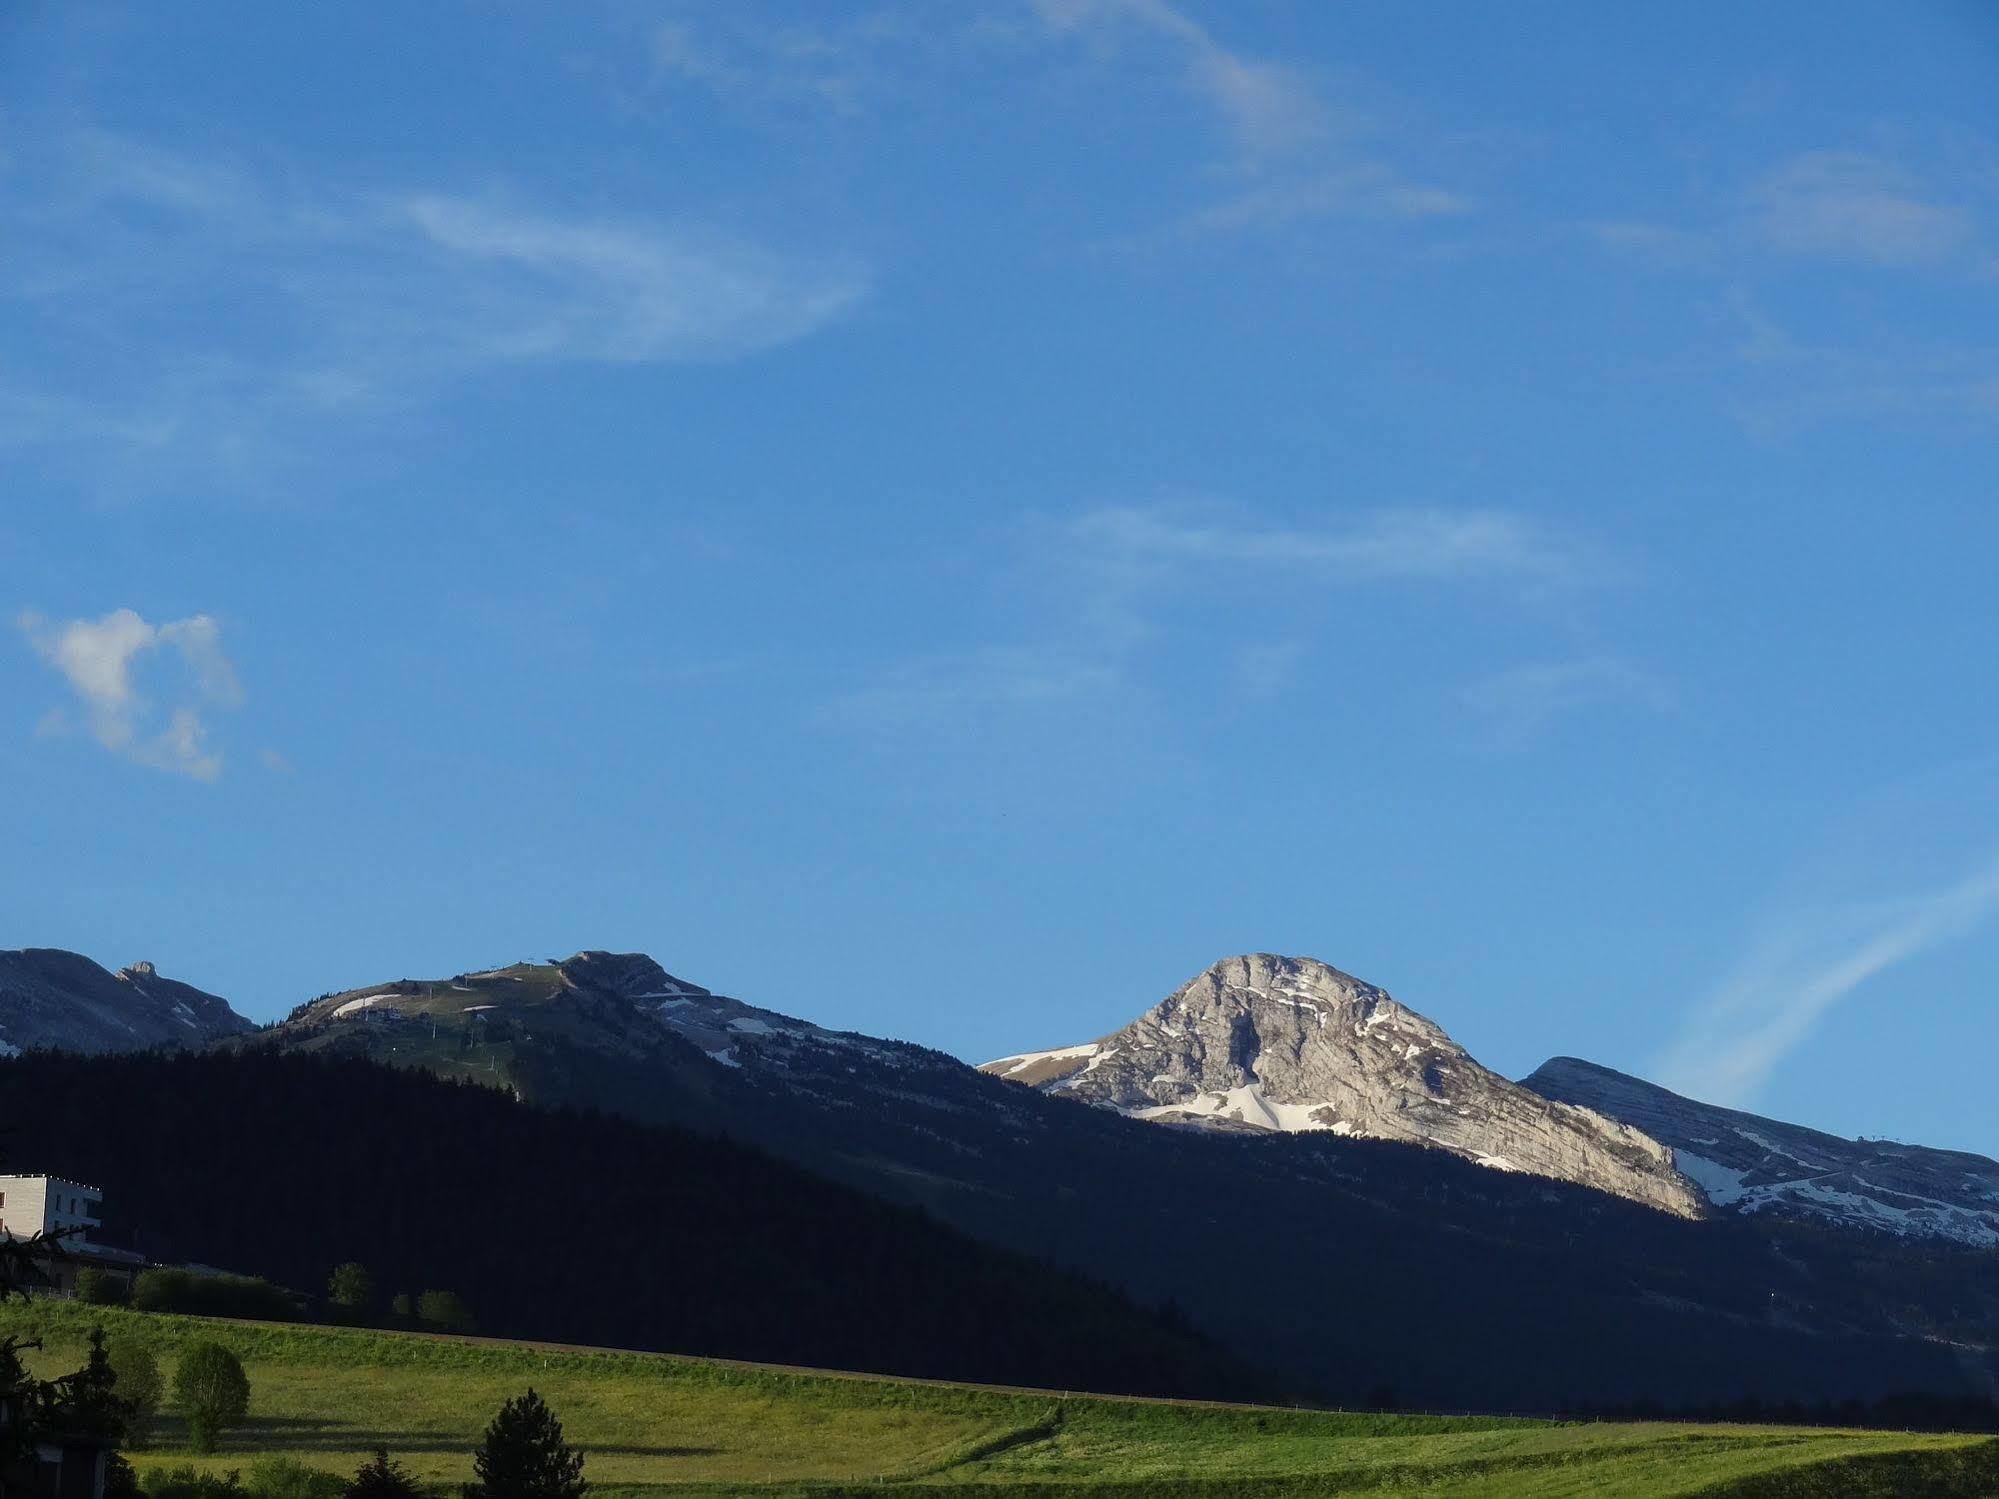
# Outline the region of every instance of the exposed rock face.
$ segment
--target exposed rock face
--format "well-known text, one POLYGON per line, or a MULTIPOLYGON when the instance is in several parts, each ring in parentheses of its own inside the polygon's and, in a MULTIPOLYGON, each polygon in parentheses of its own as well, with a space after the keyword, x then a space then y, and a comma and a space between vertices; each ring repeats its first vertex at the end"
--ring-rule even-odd
POLYGON ((1093 1043, 989 1061, 982 1070, 1059 1095, 1152 1121, 1230 1129, 1281 1131, 1321 1130, 1435 1146, 1492 1167, 1569 1180, 1687 1217, 1702 1216, 1707 1204, 1697 1188, 1674 1168, 1670 1150, 1634 1126, 1536 1094, 1482 1067, 1434 1023, 1394 1001, 1384 991, 1315 960, 1252 953, 1219 961, 1126 1027, 1093 1043))
POLYGON ((1999 1162, 1979 1155, 1883 1141, 1851 1140, 1751 1114, 1697 1102, 1635 1077, 1574 1058, 1557 1057, 1523 1080, 1523 1085, 1548 1098, 1590 1108, 1639 1128, 1673 1148, 1678 1169, 1695 1181, 1714 1205, 1745 1214, 1763 1213, 1871 1228, 1903 1236, 1941 1238, 1982 1246, 1999 1245, 1999 1162))
POLYGON ((186 984, 159 977, 152 963, 137 963, 114 974, 79 954, 55 949, 0 950, 0 1056, 38 1047, 88 1053, 133 1051, 161 1045, 194 1045, 254 1030, 253 1023, 233 1011, 226 1001, 186 984))

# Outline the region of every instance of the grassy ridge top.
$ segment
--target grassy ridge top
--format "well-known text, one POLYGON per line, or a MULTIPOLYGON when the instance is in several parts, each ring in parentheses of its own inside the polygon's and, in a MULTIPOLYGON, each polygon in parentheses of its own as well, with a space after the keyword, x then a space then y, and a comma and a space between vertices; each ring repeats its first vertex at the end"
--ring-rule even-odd
MULTIPOLYGON (((219 1453, 196 1464, 223 1472, 266 1454, 284 1454, 345 1474, 384 1444, 423 1481, 441 1488, 470 1478, 470 1448, 499 1402, 531 1383, 545 1395, 588 1460, 586 1474, 601 1493, 845 1495, 878 1492, 884 1482, 995 1499, 1258 1495, 1274 1499, 1323 1494, 1718 1496, 1758 1499, 1844 1495, 1968 1495, 1999 1490, 1999 1444, 1973 1437, 1679 1424, 1560 1424, 1507 1418, 1380 1415, 1125 1399, 876 1378, 630 1353, 344 1329, 214 1321, 40 1302, 0 1308, 0 1331, 42 1337, 44 1368, 74 1367, 90 1323, 149 1341, 166 1367, 191 1340, 219 1340, 243 1358, 253 1384, 252 1418, 219 1453)), ((181 1461, 178 1427, 166 1422, 156 1452, 134 1454, 140 1469, 181 1461)))

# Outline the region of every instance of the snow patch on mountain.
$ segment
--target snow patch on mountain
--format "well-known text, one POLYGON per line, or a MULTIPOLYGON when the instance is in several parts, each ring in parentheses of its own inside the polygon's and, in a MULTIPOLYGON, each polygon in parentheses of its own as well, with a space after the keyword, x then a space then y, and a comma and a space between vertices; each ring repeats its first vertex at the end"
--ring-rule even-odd
POLYGON ((1687 1098, 1640 1079, 1573 1058, 1555 1058, 1524 1080, 1525 1086, 1550 1099, 1587 1107, 1641 1129, 1671 1147, 1679 1170, 1695 1182, 1712 1205, 1736 1213, 1792 1217, 1910 1237, 1938 1238, 1983 1247, 1999 1247, 1999 1162, 1973 1154, 1874 1140, 1852 1140, 1687 1098))
POLYGON ((1277 1132, 1320 1131, 1406 1141, 1441 1148, 1490 1167, 1579 1182, 1688 1217, 1707 1211, 1701 1191, 1673 1167, 1670 1150, 1640 1131, 1596 1112, 1552 1103, 1480 1066, 1435 1023, 1394 1001, 1386 992, 1316 960, 1253 953, 1217 963, 1125 1027, 1096 1041, 999 1058, 981 1069, 995 1076, 1152 1122, 1277 1132))

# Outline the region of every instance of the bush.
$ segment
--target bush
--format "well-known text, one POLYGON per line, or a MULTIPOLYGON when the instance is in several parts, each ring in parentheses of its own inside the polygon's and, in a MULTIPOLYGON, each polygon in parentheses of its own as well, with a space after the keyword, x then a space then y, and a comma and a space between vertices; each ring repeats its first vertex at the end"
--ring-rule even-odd
POLYGON ((465 1499, 580 1499, 588 1484, 580 1477, 585 1458, 567 1446, 560 1423, 532 1387, 522 1396, 504 1403, 486 1430, 473 1462, 478 1483, 465 1486, 465 1499))
POLYGON ((129 1286, 125 1280, 94 1267, 85 1267, 77 1273, 75 1293, 78 1300, 89 1305, 123 1305, 128 1298, 129 1286))
POLYGON ((295 1458, 283 1456, 262 1458, 250 1466, 243 1488, 257 1499, 342 1499, 348 1485, 337 1475, 311 1466, 295 1458))
POLYGON ((139 1485, 136 1473, 129 1462, 119 1452, 106 1453, 106 1469, 103 1499, 148 1499, 139 1485))
POLYGON ((357 1262, 347 1262, 335 1268, 328 1281, 327 1300, 333 1314, 344 1320, 364 1321, 375 1302, 375 1287, 373 1277, 365 1267, 357 1262))
POLYGON ((243 1492, 238 1474, 231 1472, 225 1477, 204 1473, 189 1465, 181 1465, 174 1468, 155 1470, 146 1477, 145 1490, 150 1499, 242 1499, 243 1492))
POLYGON ((283 1321, 300 1321, 298 1307, 287 1293, 259 1278, 218 1274, 199 1274, 181 1269, 159 1267, 142 1271, 134 1280, 130 1301, 136 1309, 153 1312, 283 1321))
POLYGON ((220 1344, 205 1342, 190 1345, 182 1352, 176 1370, 174 1388, 175 1402, 188 1426, 191 1445, 196 1452, 214 1452, 224 1431, 247 1414, 250 1392, 246 1374, 236 1356, 220 1344))
POLYGON ((149 1441, 157 1416, 164 1388, 157 1362, 149 1346, 135 1337, 120 1335, 109 1340, 106 1351, 116 1380, 114 1388, 118 1397, 126 1403, 125 1446, 142 1449, 149 1441))
POLYGON ((399 1463, 390 1459, 385 1448, 378 1448, 373 1459, 358 1470, 345 1486, 344 1499, 416 1499, 421 1492, 399 1463))
POLYGON ((418 1298, 416 1314, 419 1321, 429 1327, 448 1332, 468 1334, 474 1331, 475 1324, 469 1309, 457 1294, 449 1291, 427 1290, 418 1298))

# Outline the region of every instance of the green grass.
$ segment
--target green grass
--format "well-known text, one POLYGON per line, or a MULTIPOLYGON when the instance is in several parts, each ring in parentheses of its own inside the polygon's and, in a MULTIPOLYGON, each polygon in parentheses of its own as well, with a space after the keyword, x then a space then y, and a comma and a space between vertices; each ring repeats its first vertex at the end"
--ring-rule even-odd
POLYGON ((187 1462, 221 1473, 268 1455, 288 1455, 344 1475, 381 1444, 440 1491, 470 1478, 470 1449, 499 1402, 532 1383, 559 1413, 600 1494, 780 1494, 821 1499, 878 1492, 884 1485, 993 1499, 1298 1499, 1321 1495, 1704 1497, 1719 1499, 1999 1494, 1999 1445, 1980 1437, 1670 1424, 1560 1424, 1525 1420, 1388 1416, 1111 1399, 851 1376, 538 1345, 157 1316, 44 1301, 0 1308, 0 1330, 43 1337, 42 1372, 75 1368, 89 1322, 148 1340, 168 1373, 178 1349, 198 1338, 224 1342, 243 1358, 253 1386, 252 1418, 214 1457, 187 1458, 175 1423, 165 1422, 153 1450, 132 1455, 141 1470, 187 1462))

